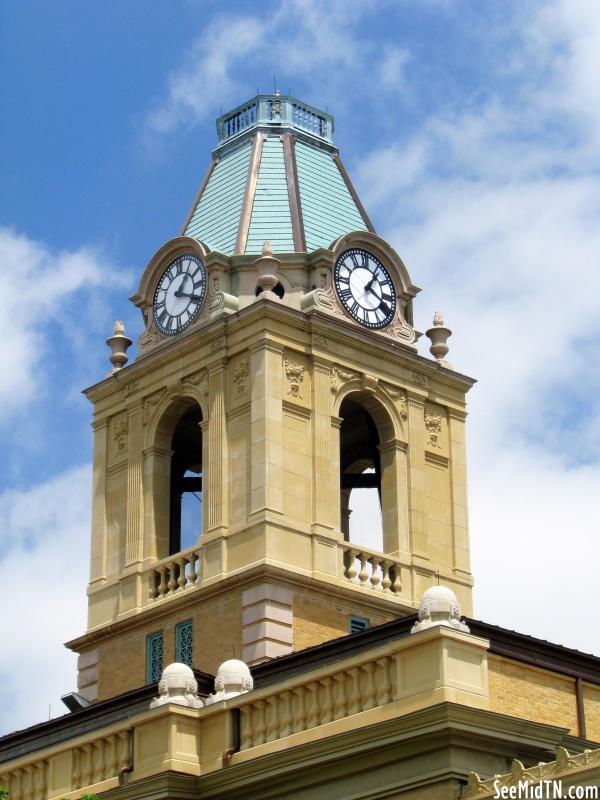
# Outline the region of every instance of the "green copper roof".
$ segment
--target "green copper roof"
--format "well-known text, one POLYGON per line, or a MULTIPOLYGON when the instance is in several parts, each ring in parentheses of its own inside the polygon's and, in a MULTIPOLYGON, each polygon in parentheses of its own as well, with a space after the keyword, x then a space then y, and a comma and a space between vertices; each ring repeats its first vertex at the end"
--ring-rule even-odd
POLYGON ((356 230, 366 230, 367 227, 337 166, 330 153, 298 140, 295 147, 299 189, 307 250, 311 251, 320 247, 327 247, 342 234, 356 230))
POLYGON ((211 250, 216 250, 230 255, 235 247, 246 184, 251 148, 251 141, 240 142, 239 147, 228 152, 219 159, 201 196, 190 220, 185 230, 185 234, 205 242, 211 250))
POLYGON ((219 144, 213 154, 213 163, 183 232, 202 241, 211 249, 230 255, 238 253, 260 254, 264 241, 270 241, 276 254, 327 247, 340 236, 351 231, 371 229, 370 223, 342 166, 336 148, 332 145, 333 117, 290 97, 276 94, 259 96, 218 119, 219 144))

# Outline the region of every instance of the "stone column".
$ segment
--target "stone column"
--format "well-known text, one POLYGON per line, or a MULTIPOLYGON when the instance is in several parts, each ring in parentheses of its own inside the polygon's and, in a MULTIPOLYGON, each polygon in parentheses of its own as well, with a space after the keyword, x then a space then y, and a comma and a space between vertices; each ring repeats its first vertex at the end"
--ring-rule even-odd
POLYGON ((314 359, 312 381, 312 403, 313 413, 312 436, 312 496, 313 500, 312 521, 312 532, 317 533, 330 533, 334 526, 335 520, 332 511, 332 504, 339 505, 338 491, 334 492, 334 484, 339 487, 339 469, 335 469, 335 462, 330 451, 331 433, 331 371, 329 363, 314 359))
MULTIPOLYGON (((206 519, 203 523, 203 529, 210 536, 226 532, 228 520, 227 510, 228 496, 228 444, 227 440, 225 395, 226 389, 226 359, 222 359, 209 367, 209 408, 208 431, 208 464, 203 466, 203 511, 206 515, 206 519)), ((205 430, 203 427, 203 439, 205 430)))
POLYGON ((127 477, 127 515, 125 565, 142 559, 143 512, 142 479, 142 405, 139 401, 129 407, 128 422, 128 454, 127 477))
POLYGON ((394 439, 380 447, 382 519, 383 535, 383 549, 385 553, 406 560, 410 559, 409 514, 407 476, 407 444, 400 440, 394 439))
POLYGON ((251 403, 251 488, 250 511, 251 516, 267 512, 283 513, 282 466, 282 369, 282 359, 283 347, 277 343, 263 340, 252 346, 250 361, 250 372, 252 380, 251 403))
POLYGON ((107 530, 106 507, 106 484, 108 437, 108 418, 95 420, 92 426, 94 433, 93 478, 92 507, 92 532, 90 566, 90 583, 106 579, 106 540, 107 530))
POLYGON ((407 391, 408 417, 408 436, 409 440, 408 455, 409 509, 412 539, 412 551, 414 555, 427 556, 426 508, 425 455, 424 396, 412 391, 407 391))

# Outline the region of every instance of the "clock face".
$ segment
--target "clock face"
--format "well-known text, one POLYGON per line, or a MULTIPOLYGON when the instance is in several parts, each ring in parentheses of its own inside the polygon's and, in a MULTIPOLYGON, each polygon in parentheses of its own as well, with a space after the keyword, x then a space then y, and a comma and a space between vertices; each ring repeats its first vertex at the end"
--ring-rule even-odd
POLYGON ((164 335, 172 335, 178 333, 190 325, 199 313, 205 296, 206 284, 206 269, 198 257, 192 254, 183 254, 174 260, 166 269, 162 275, 155 292, 153 304, 153 315, 156 326, 164 335))
POLYGON ((353 248, 343 252, 336 261, 334 275, 336 291, 341 302, 350 316, 365 327, 379 329, 388 325, 393 319, 396 308, 396 294, 390 275, 380 261, 372 254, 360 248, 353 248))

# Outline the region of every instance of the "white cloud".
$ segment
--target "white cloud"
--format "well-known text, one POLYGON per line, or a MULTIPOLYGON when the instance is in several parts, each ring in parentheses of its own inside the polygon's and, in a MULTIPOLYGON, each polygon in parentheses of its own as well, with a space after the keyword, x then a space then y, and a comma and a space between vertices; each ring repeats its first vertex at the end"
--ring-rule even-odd
MULTIPOLYGON (((0 332, 2 340, 0 351, 0 420, 6 420, 16 409, 21 409, 31 400, 46 378, 46 357, 63 343, 46 336, 49 327, 54 324, 68 331, 71 325, 71 316, 78 317, 81 312, 82 292, 98 286, 103 282, 123 283, 125 278, 95 249, 90 247, 69 251, 54 251, 43 243, 34 240, 9 228, 0 227, 0 279, 2 286, 0 297, 0 332), (75 308, 68 304, 77 301, 75 308)), ((91 320, 87 319, 85 329, 71 330, 71 343, 74 349, 83 332, 88 333, 91 320)))
POLYGON ((83 632, 85 624, 85 591, 89 570, 89 558, 91 471, 88 465, 72 469, 26 491, 6 491, 0 495, 0 571, 4 577, 0 585, 3 644, 16 657, 0 660, 0 735, 47 719, 50 705, 53 717, 67 712, 59 699, 62 694, 76 689, 76 657, 60 644, 83 632))
POLYGON ((480 382, 470 393, 469 443, 471 540, 476 589, 475 614, 491 621, 585 650, 600 652, 600 638, 577 609, 587 609, 593 601, 597 555, 597 488, 600 484, 600 410, 596 401, 600 388, 600 370, 593 346, 600 333, 600 178, 588 167, 600 127, 595 96, 599 85, 591 80, 600 51, 600 12, 595 4, 556 2, 542 8, 529 6, 525 32, 526 47, 519 54, 522 77, 517 90, 488 95, 479 108, 451 109, 429 119, 412 141, 393 142, 369 155, 360 167, 358 180, 366 206, 381 209, 387 235, 407 263, 412 278, 425 289, 416 302, 417 325, 428 328, 434 309, 442 309, 453 332, 449 359, 457 369, 474 375, 480 382))

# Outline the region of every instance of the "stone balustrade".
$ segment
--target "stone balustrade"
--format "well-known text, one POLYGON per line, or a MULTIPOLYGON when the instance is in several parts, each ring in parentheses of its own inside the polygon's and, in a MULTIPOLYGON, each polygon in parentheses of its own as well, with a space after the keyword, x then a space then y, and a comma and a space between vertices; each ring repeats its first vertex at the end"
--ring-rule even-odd
POLYGON ((202 548, 199 544, 192 548, 172 555, 152 565, 149 578, 149 591, 151 600, 158 600, 184 590, 199 586, 201 581, 202 548))
POLYGON ((118 785, 119 770, 132 766, 132 736, 130 730, 126 729, 106 735, 93 737, 65 750, 56 749, 49 755, 36 758, 34 752, 27 761, 0 773, 0 784, 8 793, 10 800, 45 800, 49 797, 66 794, 79 789, 94 790, 101 785, 104 790, 118 785))
POLYGON ((382 591, 385 593, 400 594, 402 589, 401 578, 401 567, 400 562, 382 553, 366 549, 350 543, 343 546, 343 577, 348 581, 366 588, 382 591))
POLYGON ((256 746, 324 725, 379 706, 387 705, 396 695, 397 671, 392 656, 382 655, 374 659, 366 658, 364 662, 322 675, 311 681, 292 682, 284 689, 241 706, 241 751, 246 750, 256 746))

